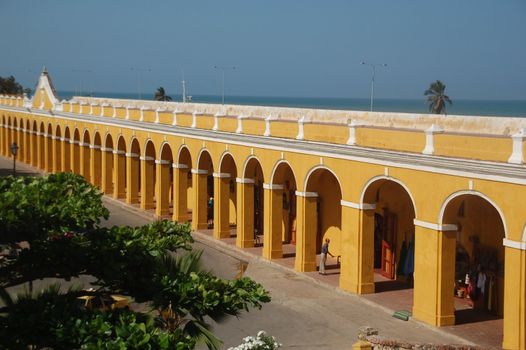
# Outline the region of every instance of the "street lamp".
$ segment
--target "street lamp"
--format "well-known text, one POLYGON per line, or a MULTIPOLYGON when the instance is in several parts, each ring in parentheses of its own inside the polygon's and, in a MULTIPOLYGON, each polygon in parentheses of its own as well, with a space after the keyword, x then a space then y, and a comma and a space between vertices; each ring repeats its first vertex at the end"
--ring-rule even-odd
POLYGON ((13 142, 10 148, 13 156, 13 176, 16 176, 16 158, 19 147, 16 142, 13 142))
POLYGON ((222 103, 224 106, 224 88, 225 74, 225 70, 235 70, 236 67, 234 66, 214 66, 214 69, 217 69, 222 71, 222 103))
POLYGON ((371 87, 370 106, 370 111, 373 111, 373 107, 374 89, 374 84, 376 69, 376 67, 387 67, 387 64, 367 63, 369 62, 362 61, 361 64, 364 65, 370 66, 372 69, 371 87))
POLYGON ((132 71, 136 71, 137 73, 138 94, 139 100, 142 98, 141 89, 141 79, 140 72, 150 72, 153 70, 150 68, 139 68, 133 67, 129 69, 132 71))
MULTIPOLYGON (((89 74, 93 73, 93 71, 88 69, 72 69, 72 72, 81 73, 89 73, 89 74)), ((83 81, 82 74, 80 74, 79 91, 79 96, 82 96, 82 89, 83 81)), ((85 92, 88 92, 88 88, 87 91, 85 92)), ((93 88, 92 91, 93 93, 93 88)))

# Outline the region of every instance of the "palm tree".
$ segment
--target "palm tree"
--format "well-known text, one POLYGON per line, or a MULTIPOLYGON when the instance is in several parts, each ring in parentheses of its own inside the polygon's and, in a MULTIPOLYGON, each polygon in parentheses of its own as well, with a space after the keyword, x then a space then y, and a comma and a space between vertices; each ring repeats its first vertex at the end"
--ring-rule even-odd
POLYGON ((157 101, 172 101, 172 99, 170 96, 166 95, 165 89, 163 87, 159 87, 155 93, 154 98, 157 101))
POLYGON ((427 96, 427 101, 429 104, 429 110, 435 114, 439 114, 443 112, 446 114, 446 101, 452 106, 452 102, 449 97, 450 96, 445 95, 445 90, 446 86, 440 81, 438 80, 432 83, 431 83, 429 88, 424 92, 424 95, 427 96))

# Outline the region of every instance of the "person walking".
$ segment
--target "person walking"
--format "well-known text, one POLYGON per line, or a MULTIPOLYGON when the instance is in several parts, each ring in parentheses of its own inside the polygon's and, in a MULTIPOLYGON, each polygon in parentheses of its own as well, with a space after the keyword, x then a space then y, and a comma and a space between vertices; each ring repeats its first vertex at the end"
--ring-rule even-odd
POLYGON ((321 258, 320 262, 319 273, 326 276, 325 267, 327 259, 327 255, 329 255, 334 258, 334 255, 329 252, 329 247, 330 239, 326 237, 324 244, 322 245, 321 252, 321 258))

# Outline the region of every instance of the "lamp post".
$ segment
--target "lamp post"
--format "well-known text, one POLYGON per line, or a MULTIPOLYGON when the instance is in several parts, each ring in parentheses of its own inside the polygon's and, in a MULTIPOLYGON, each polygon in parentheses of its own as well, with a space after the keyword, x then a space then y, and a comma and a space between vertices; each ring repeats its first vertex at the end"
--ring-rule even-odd
POLYGON ((236 67, 234 66, 214 66, 214 69, 221 70, 222 72, 222 103, 224 106, 224 98, 225 74, 225 70, 235 70, 236 67))
MULTIPOLYGON (((93 71, 88 69, 73 69, 72 72, 81 73, 80 75, 79 88, 79 96, 82 96, 82 90, 83 80, 82 73, 86 73, 90 74, 94 72, 93 71)), ((92 87, 92 91, 93 93, 93 89, 92 87)), ((87 91, 85 92, 88 92, 88 88, 87 91)))
POLYGON ((13 156, 13 176, 16 176, 16 158, 19 147, 16 142, 13 142, 10 148, 13 156))
POLYGON ((372 69, 371 87, 370 106, 370 111, 373 111, 373 107, 374 89, 374 84, 376 71, 376 67, 387 67, 387 64, 367 63, 369 62, 362 61, 361 64, 364 65, 370 66, 372 69))
POLYGON ((139 68, 133 67, 129 69, 137 72, 137 79, 138 89, 138 93, 139 101, 142 97, 141 90, 141 79, 140 72, 150 72, 153 70, 150 68, 139 68))

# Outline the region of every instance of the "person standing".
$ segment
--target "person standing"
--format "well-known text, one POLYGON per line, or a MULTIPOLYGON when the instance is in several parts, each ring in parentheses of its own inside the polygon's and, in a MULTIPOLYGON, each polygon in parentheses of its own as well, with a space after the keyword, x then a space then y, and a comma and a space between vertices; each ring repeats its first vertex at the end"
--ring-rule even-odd
POLYGON ((329 255, 334 258, 334 255, 329 252, 329 247, 330 239, 326 237, 324 244, 322 245, 321 252, 321 258, 320 262, 319 273, 326 276, 325 267, 327 259, 327 255, 329 255))

